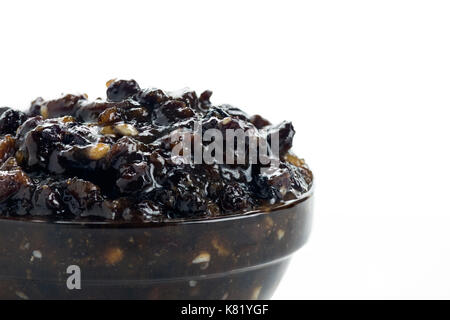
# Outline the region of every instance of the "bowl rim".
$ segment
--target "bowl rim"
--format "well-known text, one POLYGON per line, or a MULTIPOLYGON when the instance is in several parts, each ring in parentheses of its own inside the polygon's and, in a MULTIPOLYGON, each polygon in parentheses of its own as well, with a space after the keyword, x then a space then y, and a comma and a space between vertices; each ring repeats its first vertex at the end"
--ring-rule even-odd
POLYGON ((28 216, 20 217, 13 216, 5 217, 0 216, 0 224, 4 222, 46 225, 56 225, 72 227, 89 228, 148 228, 170 226, 195 224, 214 223, 241 219, 245 219, 268 214, 273 212, 291 208, 311 198, 314 193, 314 184, 308 191, 302 194, 299 198, 283 202, 271 208, 253 210, 242 213, 236 213, 228 215, 222 215, 213 217, 201 218, 179 218, 159 220, 152 220, 139 222, 133 221, 94 221, 72 220, 54 220, 46 219, 45 216, 37 217, 32 217, 28 216))

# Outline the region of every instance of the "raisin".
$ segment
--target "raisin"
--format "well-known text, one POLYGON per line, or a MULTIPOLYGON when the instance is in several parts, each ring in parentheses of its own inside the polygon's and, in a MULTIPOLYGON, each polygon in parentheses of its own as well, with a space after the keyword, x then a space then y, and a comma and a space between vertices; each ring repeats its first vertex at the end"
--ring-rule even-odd
POLYGON ((186 167, 182 168, 175 168, 167 173, 165 181, 162 182, 166 188, 171 190, 171 198, 172 202, 170 204, 166 204, 171 212, 170 214, 172 217, 201 216, 206 214, 207 205, 205 197, 206 191, 205 182, 200 180, 191 169, 186 167))
POLYGON ((105 214, 102 209, 103 198, 100 191, 100 188, 91 182, 75 178, 67 179, 63 184, 64 196, 64 201, 68 207, 68 210, 73 214, 79 216, 104 216, 105 214))
POLYGON ((206 90, 200 95, 199 100, 200 106, 202 111, 206 111, 211 105, 211 103, 210 99, 213 93, 212 91, 208 90, 206 90))
POLYGON ((313 181, 313 177, 312 173, 309 169, 309 168, 304 165, 300 167, 296 167, 293 165, 287 162, 286 167, 289 171, 290 172, 292 185, 294 189, 299 191, 300 193, 304 193, 311 189, 313 181))
POLYGON ((221 119, 219 120, 232 116, 227 112, 229 111, 225 109, 218 106, 211 106, 208 110, 204 117, 206 119, 210 119, 214 117, 214 118, 221 119))
POLYGON ((169 94, 170 98, 175 100, 184 102, 187 106, 193 109, 197 109, 199 100, 195 91, 192 91, 187 88, 184 88, 184 89, 177 91, 172 92, 169 94))
POLYGON ((138 104, 130 100, 128 100, 117 102, 93 101, 94 102, 86 101, 80 101, 78 108, 72 115, 80 121, 89 122, 97 120, 100 114, 109 108, 114 108, 126 110, 138 107, 138 104))
POLYGON ((137 210, 138 214, 142 217, 141 220, 161 220, 163 217, 163 213, 160 207, 158 206, 153 202, 147 200, 140 202, 137 206, 137 210))
POLYGON ((106 109, 101 113, 99 114, 98 119, 98 124, 101 125, 106 125, 117 122, 121 121, 123 116, 122 114, 122 110, 116 107, 111 107, 106 109))
POLYGON ((244 186, 237 183, 232 183, 225 186, 223 193, 221 197, 221 205, 226 211, 233 212, 240 211, 251 208, 251 203, 248 192, 244 186))
POLYGON ((194 116, 194 111, 189 107, 184 102, 176 100, 171 100, 163 104, 159 107, 155 109, 153 113, 154 123, 161 126, 166 126, 171 124, 194 116))
POLYGON ((15 150, 15 140, 11 135, 7 135, 2 139, 0 141, 0 164, 2 163, 12 156, 14 156, 15 150))
POLYGON ((146 160, 141 150, 143 146, 140 142, 136 141, 132 138, 126 136, 121 138, 115 143, 111 146, 110 150, 107 155, 105 161, 105 168, 112 168, 119 171, 120 166, 133 162, 146 160))
POLYGON ((64 205, 63 200, 60 189, 58 187, 57 183, 46 183, 44 182, 36 187, 32 199, 33 207, 30 213, 33 215, 38 216, 56 214, 61 214, 64 209, 64 205))
POLYGON ((10 134, 15 135, 18 128, 21 125, 28 119, 24 112, 13 110, 7 107, 2 107, 4 108, 0 108, 0 135, 10 134))
POLYGON ((122 193, 133 193, 139 192, 143 189, 148 187, 152 185, 153 181, 151 175, 151 169, 149 164, 145 162, 141 162, 137 163, 127 164, 121 166, 119 173, 119 177, 116 182, 117 186, 122 193))
POLYGON ((136 100, 141 104, 147 108, 151 110, 152 109, 156 106, 161 104, 167 101, 169 98, 165 92, 159 89, 146 89, 139 92, 136 96, 136 100))
POLYGON ((227 111, 228 114, 232 117, 234 117, 242 120, 247 121, 249 120, 248 116, 245 112, 238 108, 230 105, 223 105, 220 107, 227 111))
POLYGON ((250 122, 258 129, 261 129, 267 126, 271 125, 271 123, 267 120, 259 115, 255 115, 250 118, 250 122))
POLYGON ((21 162, 29 168, 39 167, 47 170, 50 172, 61 174, 65 171, 65 160, 72 160, 76 161, 78 159, 70 159, 74 152, 81 147, 90 145, 96 142, 97 138, 94 132, 94 128, 72 122, 65 122, 63 118, 42 120, 39 118, 33 118, 28 121, 19 129, 18 136, 18 143, 19 147, 18 151, 22 156, 21 162))
POLYGON ((106 89, 106 94, 108 101, 117 102, 124 100, 129 97, 139 92, 141 89, 138 84, 135 80, 117 80, 110 83, 107 90, 106 89))
POLYGON ((81 101, 86 100, 86 97, 84 95, 80 95, 66 94, 61 97, 61 98, 53 100, 46 101, 41 104, 40 111, 41 115, 44 119, 70 115, 74 114, 77 110, 78 103, 81 101))
POLYGON ((262 173, 257 176, 254 181, 257 193, 261 198, 271 200, 269 201, 273 202, 277 201, 283 198, 290 189, 291 181, 291 177, 290 173, 287 169, 281 168, 265 168, 262 173))
POLYGON ((278 135, 279 147, 279 153, 280 157, 284 157, 285 154, 291 149, 294 135, 295 135, 295 131, 291 122, 284 121, 280 124, 275 126, 269 127, 267 134, 268 135, 267 139, 270 145, 273 134, 274 135, 278 135))
POLYGON ((39 116, 41 115, 41 108, 45 101, 42 97, 38 97, 33 101, 31 103, 28 111, 27 114, 32 117, 39 116))
POLYGON ((12 159, 8 162, 4 163, 0 170, 0 202, 4 201, 8 199, 19 192, 29 188, 32 186, 32 180, 19 168, 15 162, 14 158, 9 158, 12 159))
POLYGON ((107 91, 107 97, 108 101, 117 102, 122 101, 131 96, 139 92, 140 88, 138 84, 135 80, 117 80, 109 84, 107 91))

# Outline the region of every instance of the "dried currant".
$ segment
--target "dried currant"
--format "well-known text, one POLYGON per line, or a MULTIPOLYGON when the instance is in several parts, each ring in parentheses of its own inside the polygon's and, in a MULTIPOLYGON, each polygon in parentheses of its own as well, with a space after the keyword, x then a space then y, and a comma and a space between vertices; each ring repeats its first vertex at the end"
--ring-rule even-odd
POLYGON ((15 135, 18 127, 26 121, 27 117, 23 112, 11 109, 7 107, 2 107, 4 108, 0 108, 0 135, 9 134, 15 135))
POLYGON ((190 118, 194 116, 194 111, 189 107, 184 102, 176 100, 172 100, 164 103, 153 111, 153 118, 156 125, 162 126, 166 126, 174 123, 180 121, 190 118))
POLYGON ((109 83, 107 90, 107 97, 108 101, 117 102, 122 101, 131 96, 139 92, 140 88, 138 84, 135 80, 116 80, 118 81, 113 81, 109 83))

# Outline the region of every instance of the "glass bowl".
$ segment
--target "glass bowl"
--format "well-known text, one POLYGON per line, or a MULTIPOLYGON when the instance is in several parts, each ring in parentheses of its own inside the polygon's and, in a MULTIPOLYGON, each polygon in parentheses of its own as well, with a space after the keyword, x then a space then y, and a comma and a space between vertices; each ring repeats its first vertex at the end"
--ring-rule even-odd
POLYGON ((267 299, 271 297, 288 265, 291 255, 306 242, 311 230, 313 196, 311 191, 298 200, 273 208, 269 211, 255 211, 243 214, 198 220, 177 220, 157 223, 95 222, 51 222, 37 219, 9 218, 0 218, 0 299, 247 299, 267 299))

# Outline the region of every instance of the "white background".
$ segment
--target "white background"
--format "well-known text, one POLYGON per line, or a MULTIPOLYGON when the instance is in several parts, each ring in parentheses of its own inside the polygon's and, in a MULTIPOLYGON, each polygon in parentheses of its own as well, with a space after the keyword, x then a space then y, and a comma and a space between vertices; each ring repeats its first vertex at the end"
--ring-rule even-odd
POLYGON ((315 222, 309 243, 297 253, 274 298, 298 299, 303 298, 450 298, 450 154, 449 150, 450 66, 450 3, 446 1, 237 1, 108 1, 1 1, 0 9, 0 104, 26 109, 31 100, 40 95, 49 98, 64 92, 87 92, 91 97, 104 96, 104 82, 112 77, 135 78, 143 86, 157 86, 168 90, 188 86, 198 90, 214 89, 213 102, 228 102, 241 107, 250 113, 259 113, 276 122, 285 119, 293 121, 297 131, 295 151, 309 163, 316 176, 315 222))

